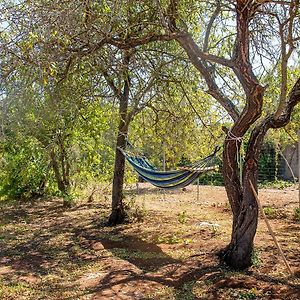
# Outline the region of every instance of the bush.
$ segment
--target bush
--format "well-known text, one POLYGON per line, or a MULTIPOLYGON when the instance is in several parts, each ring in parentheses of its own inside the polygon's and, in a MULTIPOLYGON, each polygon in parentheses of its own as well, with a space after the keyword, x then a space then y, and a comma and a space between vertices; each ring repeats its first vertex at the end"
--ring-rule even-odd
POLYGON ((47 159, 39 147, 31 139, 19 145, 11 144, 7 144, 3 146, 3 150, 0 175, 0 196, 15 199, 24 198, 28 198, 41 195, 44 193, 45 185, 45 178, 47 170, 47 159))
POLYGON ((295 221, 300 221, 300 208, 299 207, 294 209, 294 213, 293 217, 295 221))
POLYGON ((272 219, 277 217, 277 212, 275 208, 268 206, 266 207, 264 207, 263 210, 266 216, 272 219))

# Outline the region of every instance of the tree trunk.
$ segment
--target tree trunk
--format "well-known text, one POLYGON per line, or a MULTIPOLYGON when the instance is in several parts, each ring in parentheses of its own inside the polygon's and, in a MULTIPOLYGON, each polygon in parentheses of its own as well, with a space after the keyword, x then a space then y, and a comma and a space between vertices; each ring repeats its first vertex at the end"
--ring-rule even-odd
POLYGON ((69 171, 70 167, 67 154, 65 149, 64 142, 64 141, 61 137, 61 139, 59 142, 60 152, 61 170, 62 178, 65 188, 67 192, 70 190, 70 184, 69 171))
MULTIPOLYGON (((271 124, 271 118, 267 117, 264 121, 253 130, 249 141, 243 169, 243 177, 242 188, 239 194, 234 195, 235 199, 234 200, 235 205, 233 208, 233 221, 231 241, 230 243, 222 253, 224 261, 231 267, 235 269, 244 269, 252 265, 253 242, 257 227, 258 219, 258 205, 251 189, 250 182, 251 181, 257 190, 258 170, 258 162, 264 138, 271 124)), ((226 184, 226 190, 231 190, 232 186, 228 181, 226 184)), ((237 158, 229 155, 229 159, 233 160, 237 158)))
POLYGON ((127 136, 130 120, 128 116, 128 108, 130 85, 130 80, 128 66, 129 66, 130 54, 129 52, 125 52, 123 63, 125 68, 124 75, 124 85, 123 92, 119 96, 119 117, 120 117, 118 129, 118 134, 116 146, 113 183, 112 194, 112 211, 108 221, 108 225, 112 226, 123 223, 125 219, 126 215, 124 208, 123 201, 124 196, 123 193, 123 188, 125 169, 125 158, 119 148, 126 149, 126 144, 127 136))
POLYGON ((59 164, 56 158, 56 156, 54 150, 52 149, 50 153, 50 156, 52 168, 54 172, 55 179, 59 190, 62 194, 68 194, 70 186, 70 182, 65 180, 63 172, 64 172, 64 168, 63 166, 61 167, 62 171, 61 173, 60 169, 59 164))
POLYGON ((108 223, 110 226, 114 226, 114 225, 123 223, 125 219, 126 215, 124 208, 123 201, 124 196, 123 193, 123 188, 125 169, 125 158, 121 151, 117 148, 119 147, 125 150, 126 144, 127 128, 123 126, 122 119, 120 122, 118 138, 117 139, 117 145, 115 157, 114 172, 113 182, 112 195, 112 211, 108 223))
POLYGON ((58 162, 57 162, 55 153, 53 149, 52 149, 50 153, 50 156, 51 162, 55 177, 58 187, 59 191, 63 193, 64 195, 67 191, 67 189, 66 187, 63 179, 60 173, 58 162))
POLYGON ((233 221, 231 241, 223 253, 223 259, 226 263, 226 264, 235 269, 244 269, 252 265, 253 242, 256 231, 258 219, 258 206, 251 190, 249 180, 257 187, 257 163, 253 164, 253 162, 250 158, 245 164, 243 183, 243 192, 237 200, 240 204, 239 210, 237 214, 233 214, 233 221))

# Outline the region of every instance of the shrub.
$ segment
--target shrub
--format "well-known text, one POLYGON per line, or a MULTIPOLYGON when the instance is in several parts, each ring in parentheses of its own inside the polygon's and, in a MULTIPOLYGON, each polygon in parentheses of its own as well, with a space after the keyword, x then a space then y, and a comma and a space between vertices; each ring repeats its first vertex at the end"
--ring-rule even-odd
POLYGON ((293 217, 295 221, 300 221, 300 208, 299 207, 294 209, 294 213, 293 217))
POLYGON ((277 212, 275 208, 268 206, 266 207, 264 207, 263 210, 266 216, 272 219, 277 217, 277 212))

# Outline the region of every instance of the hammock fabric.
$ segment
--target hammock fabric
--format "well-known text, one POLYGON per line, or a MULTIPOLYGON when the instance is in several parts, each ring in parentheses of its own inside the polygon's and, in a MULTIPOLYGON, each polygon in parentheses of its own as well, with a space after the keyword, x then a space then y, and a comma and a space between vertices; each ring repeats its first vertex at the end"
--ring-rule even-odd
POLYGON ((200 175, 209 171, 216 170, 218 166, 211 166, 210 164, 212 160, 215 156, 218 150, 217 147, 213 154, 201 160, 194 164, 183 167, 178 170, 162 171, 157 170, 157 168, 151 164, 145 156, 140 155, 136 155, 130 154, 119 148, 127 160, 134 169, 139 175, 143 179, 151 184, 160 188, 169 189, 182 188, 190 184, 196 180, 200 175))

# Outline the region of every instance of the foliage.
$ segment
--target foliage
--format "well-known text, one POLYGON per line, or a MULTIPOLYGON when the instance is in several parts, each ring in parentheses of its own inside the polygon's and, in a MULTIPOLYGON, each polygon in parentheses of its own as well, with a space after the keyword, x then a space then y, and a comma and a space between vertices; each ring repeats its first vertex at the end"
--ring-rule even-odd
POLYGON ((7 82, 6 93, 2 100, 7 109, 6 114, 2 113, 3 135, 1 151, 3 159, 2 177, 6 179, 1 181, 1 196, 20 197, 46 193, 51 194, 56 193, 58 189, 64 194, 70 192, 69 189, 80 189, 90 181, 95 180, 107 181, 111 179, 114 143, 110 141, 114 135, 113 110, 108 104, 96 102, 89 102, 86 98, 79 95, 80 91, 74 86, 79 83, 78 78, 73 82, 69 82, 65 85, 60 85, 55 97, 51 91, 45 92, 45 84, 36 84, 27 85, 27 74, 18 74, 18 81, 21 86, 19 91, 11 90, 14 83, 7 82), (61 190, 58 181, 64 181, 66 190, 61 190))
POLYGON ((261 265, 260 252, 259 250, 255 249, 253 249, 252 256, 252 262, 253 266, 259 266, 261 265))
POLYGON ((178 213, 178 222, 181 224, 185 224, 187 221, 187 213, 185 210, 180 213, 178 213))
POLYGON ((294 213, 293 217, 295 221, 300 221, 300 208, 299 207, 294 209, 294 213))
POLYGON ((263 182, 259 184, 259 187, 262 188, 271 188, 278 189, 282 190, 288 187, 290 187, 294 185, 294 182, 281 180, 274 180, 276 181, 263 182))
POLYGON ((272 219, 276 218, 278 214, 276 209, 272 207, 268 206, 263 208, 265 214, 268 218, 272 219))
POLYGON ((26 139, 26 140, 14 137, 10 137, 10 140, 6 142, 2 142, 1 149, 2 149, 1 153, 0 190, 0 196, 6 196, 9 198, 18 198, 22 197, 29 198, 42 195, 44 192, 47 169, 48 169, 47 163, 47 159, 41 150, 40 146, 34 139, 26 139))
POLYGON ((277 175, 278 163, 278 156, 276 152, 272 143, 265 143, 262 149, 262 152, 259 159, 259 180, 262 181, 269 182, 274 181, 277 179, 278 173, 277 175))

